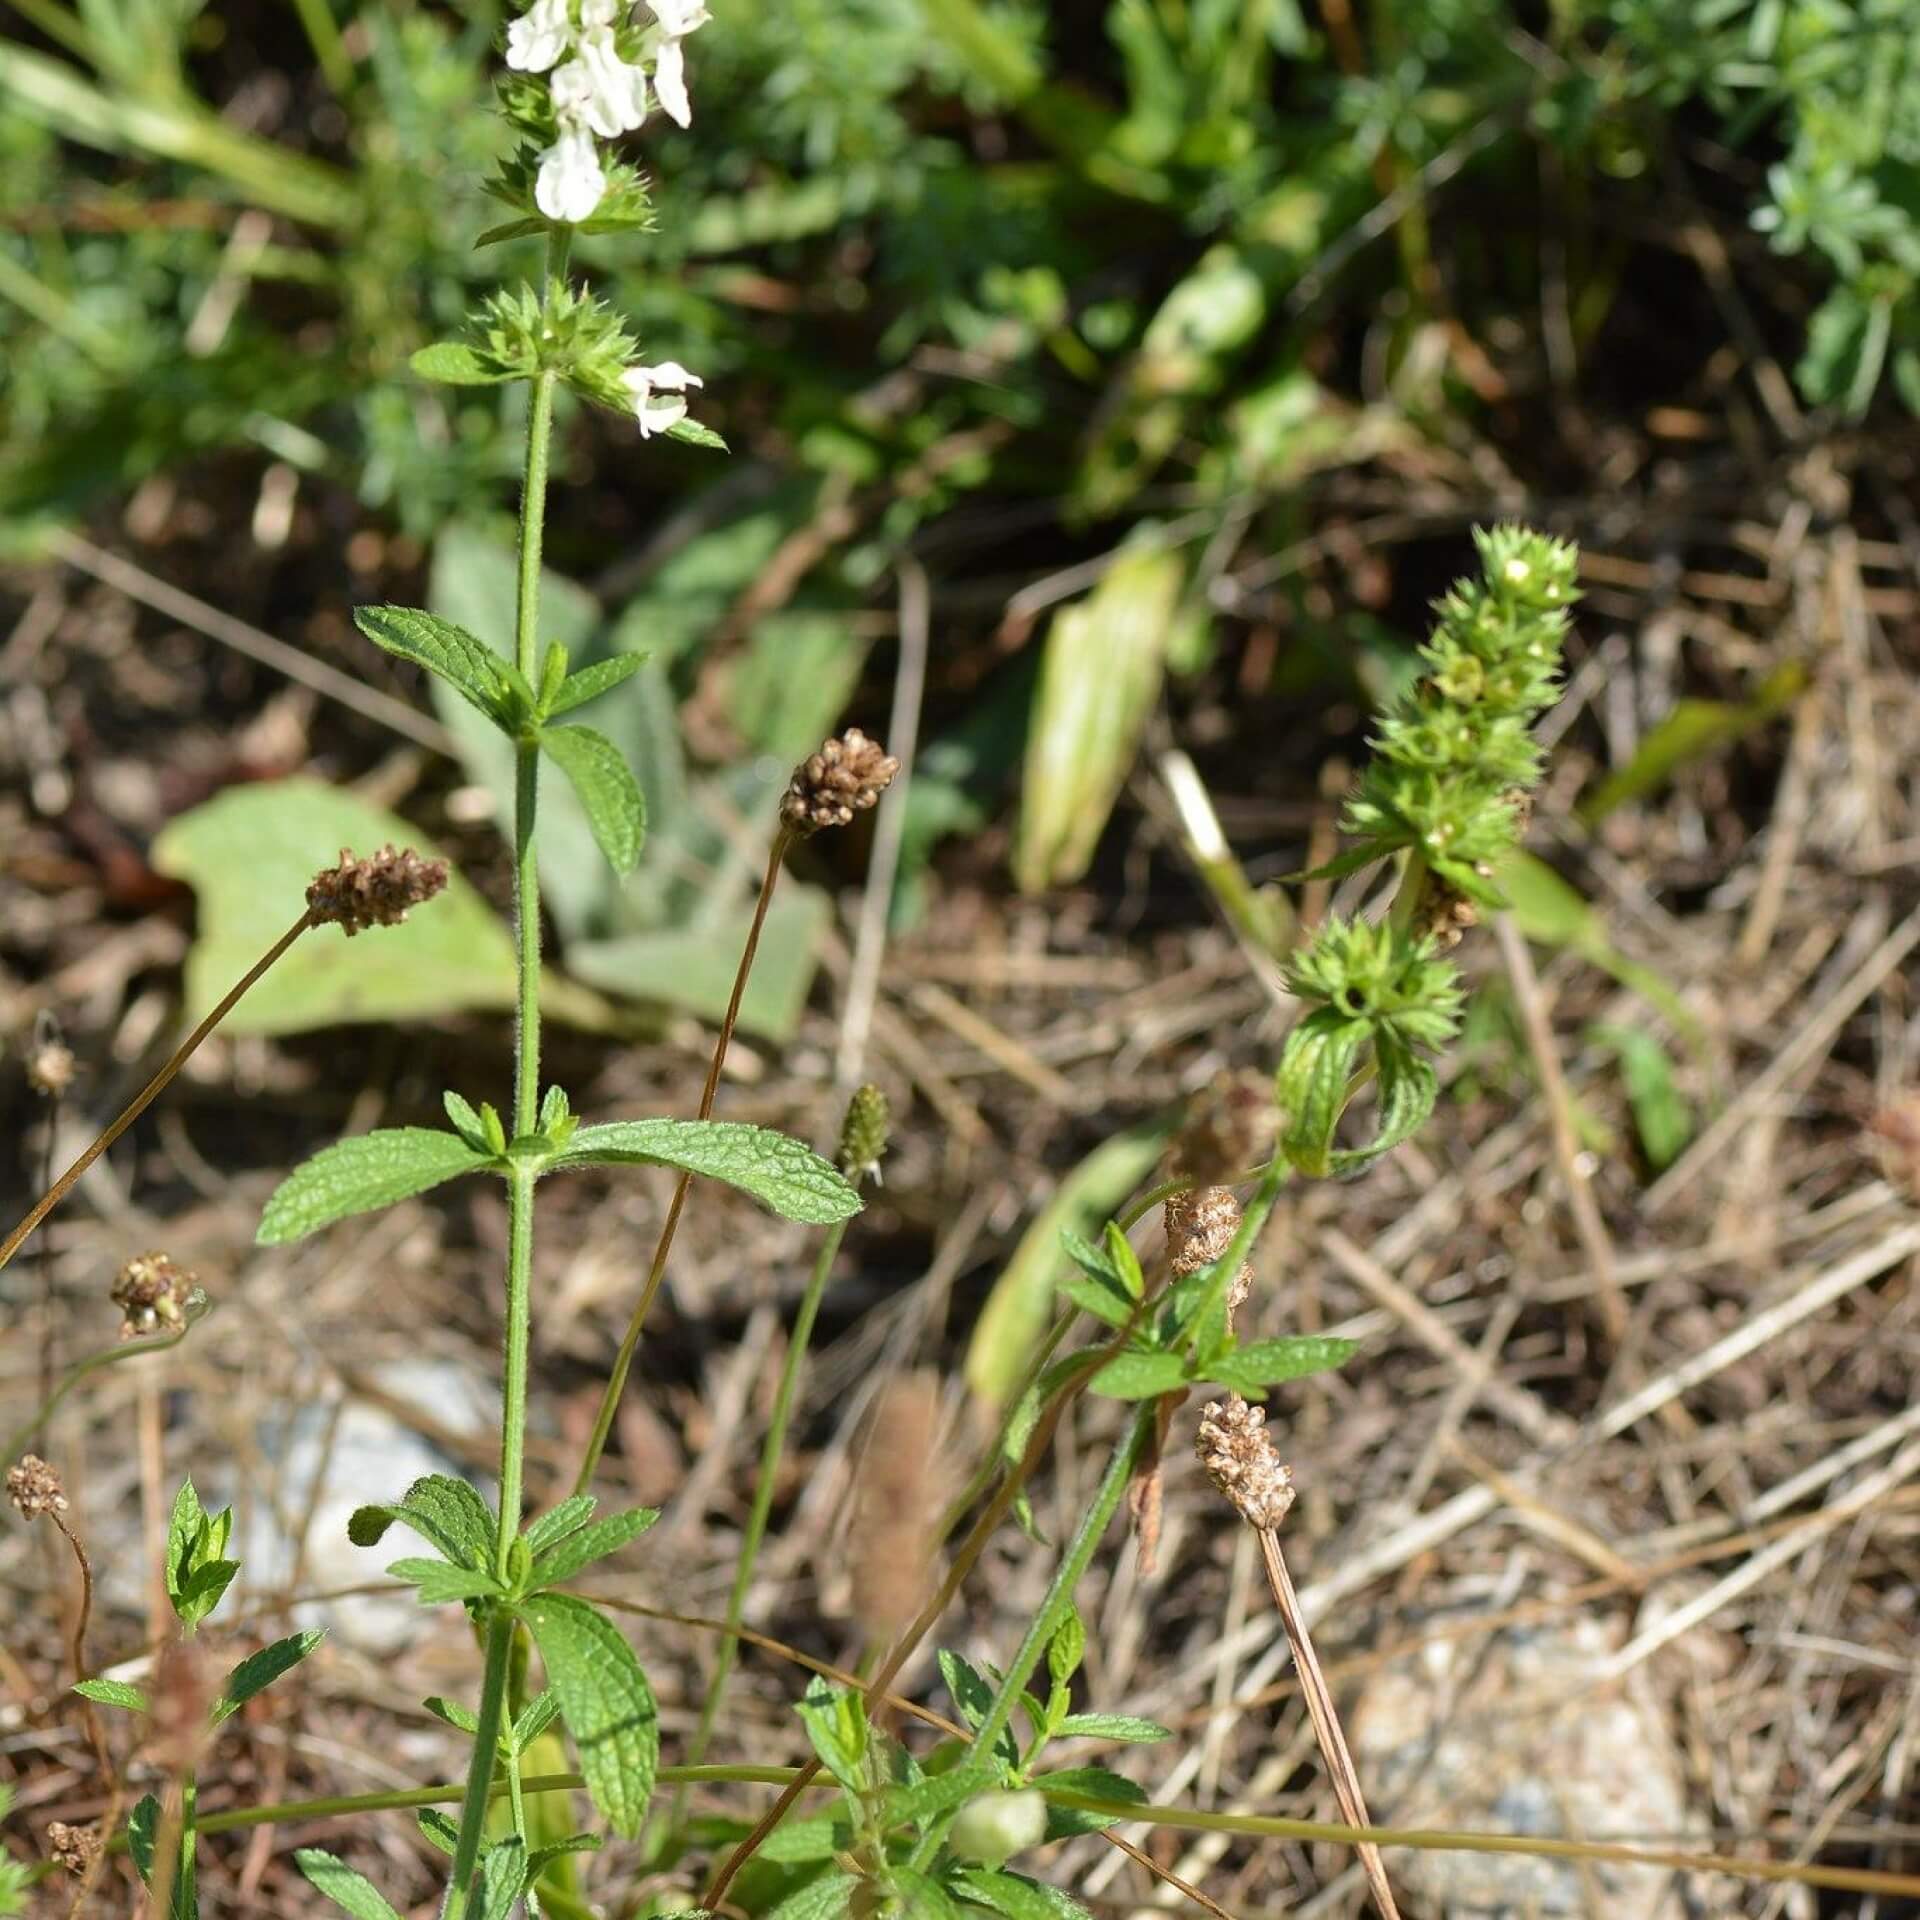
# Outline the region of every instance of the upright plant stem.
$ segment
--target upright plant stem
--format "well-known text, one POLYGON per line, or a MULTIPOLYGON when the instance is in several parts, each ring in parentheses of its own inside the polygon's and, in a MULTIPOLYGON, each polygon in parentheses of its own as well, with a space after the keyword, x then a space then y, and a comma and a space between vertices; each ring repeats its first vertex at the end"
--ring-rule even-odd
MULTIPOLYGON (((759 1550, 765 1535, 794 1399, 821 1300, 845 1234, 845 1221, 832 1226, 819 1252, 795 1318, 761 1456, 753 1500, 743 1536, 726 1615, 726 1631, 720 1636, 698 1727, 686 1754, 687 1765, 699 1764, 704 1758, 739 1644, 737 1631, 742 1623, 759 1550)), ((678 1826, 688 1791, 683 1787, 677 1796, 671 1824, 678 1826)))
MULTIPOLYGON (((660 1287, 677 1228, 693 1180, 692 1173, 683 1173, 677 1181, 644 1285, 612 1367, 572 1491, 576 1495, 587 1493, 610 1434, 617 1408, 652 1305, 660 1287)), ((727 1008, 713 1050, 697 1116, 703 1122, 711 1117, 719 1081, 770 904, 791 837, 784 827, 776 832, 727 1008)))
POLYGON ((55 1208, 99 1156, 121 1137, 257 980, 291 947, 313 922, 310 912, 305 912, 262 956, 199 1024, 135 1098, 61 1176, 0 1245, 0 1267, 4 1267, 39 1223, 55 1208))
MULTIPOLYGON (((529 1361, 534 1179, 517 1170, 509 1182, 509 1241, 502 1363, 501 1452, 495 1567, 504 1579, 520 1524, 529 1361)), ((517 1138, 533 1133, 538 1121, 540 1073, 539 993, 541 948, 537 855, 538 745, 524 740, 516 747, 515 906, 518 969, 512 1134, 517 1138)), ((462 1913, 484 1830, 518 1621, 512 1612, 497 1606, 489 1617, 478 1722, 446 1904, 449 1917, 462 1913)), ((525 679, 537 678, 539 595, 556 376, 548 369, 533 379, 520 515, 515 640, 515 664, 525 679)), ((550 302, 553 285, 565 272, 568 238, 563 229, 550 232, 542 304, 550 302)))

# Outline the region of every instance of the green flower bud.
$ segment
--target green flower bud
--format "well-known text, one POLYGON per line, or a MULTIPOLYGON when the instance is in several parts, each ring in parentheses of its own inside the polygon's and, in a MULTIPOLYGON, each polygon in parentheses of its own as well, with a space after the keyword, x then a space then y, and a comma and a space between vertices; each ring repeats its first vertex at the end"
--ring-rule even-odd
POLYGON ((890 1106, 881 1090, 872 1084, 862 1084, 853 1094, 843 1122, 838 1153, 840 1168, 850 1181, 878 1180, 880 1163, 886 1151, 890 1126, 890 1106))
POLYGON ((992 1868, 999 1868, 1012 1855, 1039 1844, 1046 1837, 1047 1813, 1045 1798, 1038 1789, 995 1791, 981 1795, 963 1807, 950 1832, 949 1843, 957 1857, 992 1868))

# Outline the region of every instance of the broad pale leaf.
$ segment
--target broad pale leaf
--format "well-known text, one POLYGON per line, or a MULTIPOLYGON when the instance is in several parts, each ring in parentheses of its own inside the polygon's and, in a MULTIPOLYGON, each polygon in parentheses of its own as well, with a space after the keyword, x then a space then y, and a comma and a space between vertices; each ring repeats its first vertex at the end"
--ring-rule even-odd
POLYGON ((595 1806, 622 1837, 637 1837, 652 1792, 658 1761, 658 1719, 654 1698, 633 1649, 616 1627, 586 1602, 570 1595, 544 1594, 527 1603, 524 1615, 539 1650, 579 1758, 581 1771, 595 1806))
POLYGON ((496 1165, 493 1156, 480 1151, 456 1133, 434 1129, 398 1127, 338 1141, 312 1157, 285 1179, 269 1199, 255 1237, 261 1245, 296 1241, 343 1218, 391 1205, 459 1176, 496 1165))
POLYGON ((659 1118, 582 1127, 550 1169, 561 1170, 596 1164, 654 1164, 671 1166, 733 1185, 787 1218, 808 1224, 829 1225, 860 1211, 861 1203, 855 1190, 833 1166, 798 1141, 777 1131, 740 1123, 659 1118))
MULTIPOLYGON (((153 845, 156 868, 193 886, 198 898, 200 928, 186 965, 186 1019, 196 1021, 208 1013, 295 919, 315 873, 336 863, 343 846, 366 855, 391 842, 434 857, 435 847, 404 819, 318 781, 297 779, 237 785, 169 824, 153 845)), ((353 1022, 444 1018, 468 1008, 506 1008, 514 1003, 517 975, 512 939, 487 903, 456 873, 442 894, 410 913, 405 923, 349 939, 338 926, 309 930, 243 998, 223 1022, 228 1033, 282 1034, 353 1022)))

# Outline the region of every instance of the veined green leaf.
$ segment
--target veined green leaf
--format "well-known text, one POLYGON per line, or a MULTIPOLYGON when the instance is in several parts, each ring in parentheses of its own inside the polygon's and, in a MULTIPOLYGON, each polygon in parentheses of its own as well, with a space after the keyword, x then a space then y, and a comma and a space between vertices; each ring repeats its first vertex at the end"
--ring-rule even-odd
POLYGON ((598 1810, 627 1839, 637 1837, 651 1795, 658 1762, 658 1718, 653 1696, 632 1647, 614 1625, 585 1601, 573 1596, 544 1594, 527 1603, 525 1614, 576 1749, 587 1788, 598 1810))
POLYGON ((529 1553, 536 1556, 547 1547, 583 1525, 590 1519, 597 1503, 595 1497, 589 1494, 573 1495, 529 1524, 523 1534, 529 1553))
POLYGON ((833 1166, 795 1139, 773 1130, 740 1123, 659 1118, 582 1127, 549 1169, 559 1171, 595 1164, 654 1164, 672 1166, 733 1185, 785 1217, 808 1224, 830 1225, 861 1210, 857 1192, 833 1166))
POLYGON ((581 668, 567 675, 546 710, 544 718, 552 718, 570 711, 612 690, 641 668, 649 656, 639 652, 628 652, 581 668))
POLYGON ((442 680, 505 732, 514 733, 531 719, 535 704, 532 691, 516 669, 475 636, 451 622, 420 609, 384 606, 354 609, 354 619, 361 632, 383 650, 416 663, 442 680))
POLYGON ((628 873, 637 863, 645 831, 645 801, 637 781, 615 745, 603 734, 584 726, 542 727, 539 738, 541 748, 565 774, 580 801, 597 844, 616 873, 628 873))
POLYGON ((471 1909, 475 1920, 507 1920, 510 1911, 525 1889, 528 1873, 525 1844, 517 1834, 496 1841, 487 1851, 480 1864, 478 1892, 471 1909))
POLYGON ((494 1520, 481 1496, 464 1482, 447 1475, 427 1475, 415 1480, 398 1503, 364 1505, 351 1514, 348 1530, 351 1543, 365 1548, 377 1544, 392 1524, 404 1524, 436 1547, 446 1560, 463 1567, 491 1571, 494 1546, 494 1520))
POLYGON ((856 1876, 836 1870, 809 1883, 786 1897, 766 1915, 766 1920, 840 1920, 848 1911, 853 1892, 860 1883, 856 1876))
POLYGON ((415 351, 408 361, 414 373, 422 378, 445 384, 474 386, 503 383, 518 376, 500 369, 470 345, 454 341, 432 343, 415 351))
POLYGON ((454 1565, 444 1560, 425 1557, 407 1557, 390 1564, 386 1569, 389 1576, 415 1587, 420 1605, 437 1605, 497 1595, 502 1591, 499 1579, 489 1570, 454 1565))
POLYGON ((858 1794, 866 1789, 865 1761, 867 1746, 867 1725, 862 1697, 848 1689, 836 1687, 822 1676, 814 1677, 796 1708, 819 1759, 849 1793, 858 1794))
POLYGON ((1126 1352, 1118 1355, 1094 1374, 1089 1384, 1089 1391, 1126 1400, 1148 1399, 1180 1389, 1186 1382, 1185 1363, 1179 1354, 1168 1352, 1126 1352))
POLYGON ((659 1517, 657 1509, 636 1509, 597 1520, 571 1533, 546 1550, 534 1563, 532 1574, 535 1588, 554 1586, 569 1579, 591 1563, 620 1549, 652 1526, 659 1517))
POLYGON ((1204 1363, 1205 1377, 1249 1398, 1260 1398, 1265 1387, 1341 1366, 1357 1349, 1356 1341, 1324 1336, 1303 1336, 1265 1340, 1242 1345, 1204 1363))
POLYGON ((1055 1730, 1058 1738, 1081 1737, 1106 1739, 1135 1743, 1154 1743, 1171 1737, 1171 1730, 1153 1721, 1135 1716, 1098 1713, 1071 1714, 1061 1721, 1055 1730))
POLYGON ((480 1152, 456 1132, 410 1127, 380 1130, 336 1142, 310 1158, 285 1179, 269 1199, 256 1234, 259 1244, 281 1244, 297 1240, 341 1219, 397 1203, 458 1176, 498 1165, 493 1156, 480 1152))
POLYGON ((272 1643, 241 1660, 228 1675, 221 1692, 210 1710, 210 1724, 218 1725, 248 1701, 302 1661, 324 1638, 325 1629, 307 1629, 272 1643))
POLYGON ((968 1896, 969 1900, 1003 1915, 1006 1920, 1090 1920, 1087 1909, 1060 1890, 1005 1871, 982 1868, 962 1868, 954 1874, 954 1884, 968 1896))
POLYGON ((400 1920, 399 1914, 366 1878, 325 1850, 307 1848, 295 1851, 294 1859, 302 1874, 329 1900, 356 1920, 400 1920))
POLYGON ((1036 1777, 1031 1784, 1049 1797, 1047 1839, 1054 1840, 1103 1829, 1113 1824, 1121 1816, 1095 1813, 1057 1804, 1051 1796, 1064 1792, 1115 1803, 1143 1804, 1147 1796, 1138 1784, 1103 1767, 1087 1767, 1061 1770, 1036 1777))

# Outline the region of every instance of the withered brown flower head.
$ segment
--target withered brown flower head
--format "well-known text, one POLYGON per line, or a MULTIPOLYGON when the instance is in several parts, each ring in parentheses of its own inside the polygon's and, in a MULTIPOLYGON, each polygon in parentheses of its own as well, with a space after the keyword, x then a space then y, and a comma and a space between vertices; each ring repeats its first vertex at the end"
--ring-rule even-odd
POLYGON ((1278 1128, 1278 1110, 1270 1077, 1250 1070, 1222 1073, 1194 1098, 1175 1147, 1179 1170, 1208 1186, 1221 1183, 1264 1162, 1272 1152, 1278 1128))
POLYGON ((821 829, 849 825, 858 811, 872 808, 899 770, 899 761, 858 729, 848 729, 845 734, 828 738, 820 749, 795 769, 780 807, 780 819, 791 833, 805 836, 821 829))
POLYGON ((1235 1395, 1206 1407, 1201 1416, 1196 1437, 1196 1452, 1205 1471, 1225 1498, 1257 1529, 1278 1528, 1296 1498, 1291 1468, 1281 1462, 1265 1424, 1264 1410, 1235 1395))
POLYGON ((47 1847, 50 1857, 69 1874, 76 1876, 84 1875, 101 1852, 102 1842, 99 1830, 90 1826, 73 1825, 62 1821, 49 1822, 46 1832, 47 1847))
POLYGON ((24 1518, 32 1519, 45 1515, 66 1513, 69 1505, 57 1470, 39 1456, 29 1453, 7 1472, 6 1485, 9 1498, 24 1518))
POLYGON ((410 909, 432 898, 446 887, 449 872, 445 862, 425 859, 411 849, 398 850, 389 845, 367 859, 356 859, 344 848, 337 866, 317 874, 307 892, 307 902, 314 924, 339 924, 350 937, 367 928, 400 924, 410 909))
POLYGON ((37 1042, 27 1056, 25 1068, 26 1079, 34 1091, 49 1099, 58 1098, 72 1085, 77 1069, 76 1057, 70 1048, 56 1038, 37 1042))
POLYGON ((164 1251, 149 1251, 128 1261, 118 1273, 111 1291, 112 1302, 123 1311, 122 1339, 129 1339, 181 1327, 197 1276, 173 1261, 164 1251))

